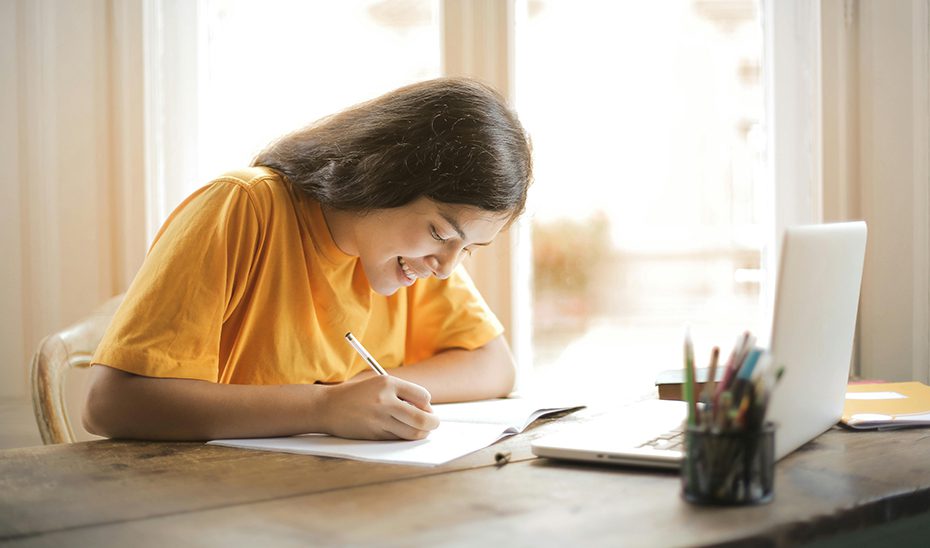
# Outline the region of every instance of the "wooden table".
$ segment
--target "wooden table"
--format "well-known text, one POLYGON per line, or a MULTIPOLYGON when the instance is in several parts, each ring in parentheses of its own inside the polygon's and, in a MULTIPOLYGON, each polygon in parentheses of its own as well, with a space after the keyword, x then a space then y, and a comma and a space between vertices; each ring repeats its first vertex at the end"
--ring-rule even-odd
POLYGON ((929 512, 930 506, 930 430, 854 433, 834 428, 777 464, 775 500, 768 505, 736 508, 696 507, 681 501, 679 479, 675 473, 560 463, 532 457, 528 445, 532 438, 585 419, 583 413, 543 423, 525 433, 448 464, 434 468, 378 464, 182 443, 100 441, 0 451, 0 542, 14 546, 295 545, 372 544, 394 546, 461 545, 474 546, 674 546, 749 542, 780 546, 821 539, 929 512), (511 463, 497 467, 493 455, 501 450, 513 453, 511 463))

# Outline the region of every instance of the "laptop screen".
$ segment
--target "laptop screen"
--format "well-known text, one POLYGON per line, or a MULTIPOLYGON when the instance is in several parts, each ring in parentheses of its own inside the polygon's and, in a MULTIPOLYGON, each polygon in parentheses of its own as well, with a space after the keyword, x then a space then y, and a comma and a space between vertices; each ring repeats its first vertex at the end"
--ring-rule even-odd
POLYGON ((785 372, 769 403, 768 418, 777 424, 775 450, 778 459, 829 428, 838 421, 842 414, 852 352, 866 242, 867 231, 865 222, 851 222, 804 226, 788 228, 784 236, 775 300, 770 349, 776 366, 784 365, 785 372))

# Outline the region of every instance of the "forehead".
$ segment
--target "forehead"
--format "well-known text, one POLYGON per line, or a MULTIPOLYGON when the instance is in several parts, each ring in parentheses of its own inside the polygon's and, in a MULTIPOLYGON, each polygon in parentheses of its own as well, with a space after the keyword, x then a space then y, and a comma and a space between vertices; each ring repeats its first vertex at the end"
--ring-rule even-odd
POLYGON ((451 204, 434 204, 437 214, 448 220, 455 221, 460 225, 489 224, 495 225, 506 222, 509 218, 508 212, 496 212, 484 210, 480 208, 472 206, 451 204))

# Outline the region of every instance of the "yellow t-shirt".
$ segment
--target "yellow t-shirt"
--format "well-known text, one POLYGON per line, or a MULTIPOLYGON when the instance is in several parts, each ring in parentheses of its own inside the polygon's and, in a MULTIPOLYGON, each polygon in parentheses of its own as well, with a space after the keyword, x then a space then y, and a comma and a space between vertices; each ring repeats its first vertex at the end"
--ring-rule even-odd
POLYGON ((447 279, 425 278, 387 298, 371 290, 358 258, 343 253, 333 242, 318 202, 291 186, 271 169, 251 168, 227 174, 195 192, 173 212, 159 232, 91 362, 146 376, 197 379, 234 384, 288 384, 343 381, 368 368, 343 337, 350 330, 387 369, 415 363, 449 348, 476 349, 504 331, 461 267, 447 279))

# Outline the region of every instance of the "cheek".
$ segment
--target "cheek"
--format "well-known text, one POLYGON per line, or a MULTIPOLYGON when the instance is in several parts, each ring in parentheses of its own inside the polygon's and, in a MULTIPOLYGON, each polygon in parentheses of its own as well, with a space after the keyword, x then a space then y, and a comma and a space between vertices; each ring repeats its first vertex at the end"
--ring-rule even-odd
POLYGON ((434 245, 421 239, 396 236, 390 239, 378 237, 374 238, 359 248, 360 259, 363 265, 370 272, 374 271, 369 269, 380 270, 391 269, 396 262, 397 257, 418 258, 437 253, 434 245))
POLYGON ((391 245, 383 247, 382 251, 385 256, 389 258, 396 258, 397 256, 412 257, 420 257, 435 253, 438 242, 429 236, 425 237, 416 237, 404 235, 396 238, 391 245))

